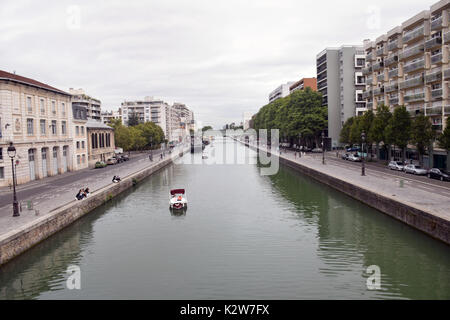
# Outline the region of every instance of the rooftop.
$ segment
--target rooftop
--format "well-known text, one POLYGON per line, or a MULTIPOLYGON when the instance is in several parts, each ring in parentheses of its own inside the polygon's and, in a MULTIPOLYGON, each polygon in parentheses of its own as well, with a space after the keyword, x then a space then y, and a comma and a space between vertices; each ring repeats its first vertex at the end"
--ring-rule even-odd
POLYGON ((22 84, 28 85, 42 89, 65 95, 70 95, 70 94, 61 90, 51 86, 35 80, 30 78, 28 78, 1 70, 0 71, 0 80, 4 80, 11 81, 22 84))

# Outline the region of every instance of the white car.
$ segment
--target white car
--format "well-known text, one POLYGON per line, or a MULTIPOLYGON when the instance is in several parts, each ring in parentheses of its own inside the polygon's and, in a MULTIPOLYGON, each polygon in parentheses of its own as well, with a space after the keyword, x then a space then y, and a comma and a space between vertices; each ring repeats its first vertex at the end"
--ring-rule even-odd
POLYGON ((398 161, 390 161, 388 165, 388 168, 392 170, 402 171, 404 170, 404 166, 402 162, 398 161))
POLYGON ((355 154, 351 154, 348 156, 348 160, 352 161, 353 162, 361 162, 361 158, 357 155, 355 154))
POLYGON ((429 172, 427 170, 422 168, 422 167, 412 164, 409 164, 404 167, 404 171, 407 173, 411 173, 417 175, 425 175, 429 172))

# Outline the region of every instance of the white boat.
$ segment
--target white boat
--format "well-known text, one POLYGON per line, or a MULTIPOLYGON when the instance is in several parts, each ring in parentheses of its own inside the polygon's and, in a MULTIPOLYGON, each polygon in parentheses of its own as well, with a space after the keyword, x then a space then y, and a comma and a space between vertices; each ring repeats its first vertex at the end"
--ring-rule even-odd
POLYGON ((171 195, 171 198, 169 203, 170 207, 170 209, 187 209, 187 200, 185 196, 185 190, 183 189, 174 189, 170 191, 171 195))

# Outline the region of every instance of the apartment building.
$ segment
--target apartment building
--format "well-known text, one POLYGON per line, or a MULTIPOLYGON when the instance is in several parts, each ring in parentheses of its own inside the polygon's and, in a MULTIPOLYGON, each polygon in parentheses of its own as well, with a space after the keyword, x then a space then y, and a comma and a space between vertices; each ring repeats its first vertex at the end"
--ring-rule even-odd
POLYGON ((312 89, 313 91, 317 91, 317 79, 315 78, 303 78, 293 84, 289 87, 290 94, 298 90, 303 90, 308 87, 312 89))
MULTIPOLYGON (((365 43, 366 65, 363 71, 367 84, 364 94, 368 108, 374 109, 381 104, 387 105, 393 110, 396 106, 405 105, 412 116, 421 113, 430 117, 433 125, 437 132, 441 132, 445 125, 445 119, 450 114, 449 87, 450 74, 449 57, 450 31, 449 22, 450 0, 443 0, 431 6, 429 10, 423 11, 371 42, 365 43)), ((444 150, 435 149, 434 155, 430 155, 429 166, 436 165, 442 168, 445 161, 444 150)))
POLYGON ((81 89, 75 89, 71 88, 70 87, 69 92, 72 96, 72 101, 73 103, 77 103, 79 105, 83 105, 86 107, 87 113, 87 118, 89 119, 93 119, 99 121, 101 121, 101 101, 97 99, 93 98, 86 94, 84 90, 80 88, 81 89))
POLYGON ((282 98, 288 96, 290 93, 290 86, 294 84, 294 82, 289 82, 285 84, 283 84, 281 85, 274 90, 269 94, 269 103, 270 103, 280 98, 282 98))
POLYGON ((328 131, 327 135, 331 140, 331 146, 334 148, 340 146, 339 137, 341 129, 347 119, 363 112, 366 110, 366 102, 363 98, 363 92, 365 88, 365 83, 362 71, 365 65, 365 54, 363 46, 347 46, 345 45, 338 48, 326 48, 316 56, 317 80, 317 90, 322 93, 323 100, 322 104, 328 107, 328 131))
POLYGON ((118 110, 119 111, 102 111, 101 114, 102 121, 104 124, 108 124, 111 123, 112 120, 120 120, 122 123, 122 111, 120 107, 118 110))
POLYGON ((8 144, 12 141, 16 149, 16 161, 17 183, 21 184, 34 180, 63 173, 73 169, 72 155, 73 151, 73 139, 70 127, 72 122, 71 101, 71 95, 63 91, 38 81, 11 73, 0 70, 0 186, 7 186, 12 184, 12 173, 10 160, 7 153, 8 144))
POLYGON ((181 130, 180 132, 180 136, 181 140, 185 139, 185 137, 190 136, 190 129, 194 130, 194 124, 195 124, 193 111, 188 108, 185 104, 177 102, 174 102, 173 106, 172 107, 178 112, 179 120, 180 121, 179 126, 181 130))
POLYGON ((168 137, 168 130, 166 118, 166 110, 169 105, 164 101, 148 96, 143 100, 129 101, 125 101, 121 104, 122 114, 122 119, 124 124, 128 126, 128 121, 131 115, 137 115, 140 122, 153 122, 161 127, 166 137, 168 137))

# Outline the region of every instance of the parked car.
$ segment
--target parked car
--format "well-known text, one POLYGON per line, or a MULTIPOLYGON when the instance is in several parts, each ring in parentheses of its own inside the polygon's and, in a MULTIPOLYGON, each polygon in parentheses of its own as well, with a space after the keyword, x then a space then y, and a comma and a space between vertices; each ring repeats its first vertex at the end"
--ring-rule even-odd
POLYGON ((97 161, 95 164, 95 168, 103 168, 107 166, 107 164, 105 162, 101 161, 97 161))
POLYGON ((348 156, 348 160, 355 162, 361 162, 361 158, 356 154, 351 154, 348 156))
POLYGON ((450 172, 441 169, 435 168, 433 168, 429 170, 428 174, 428 178, 438 179, 442 181, 450 181, 450 172))
POLYGON ((322 148, 315 148, 311 150, 313 151, 311 152, 316 153, 322 153, 323 152, 322 148))
POLYGON ((123 162, 123 161, 120 155, 115 155, 117 156, 111 157, 116 160, 116 163, 120 163, 123 162))
POLYGON ((347 153, 345 153, 341 156, 343 160, 348 160, 349 156, 349 154, 347 153))
POLYGON ((417 175, 425 175, 427 174, 427 170, 420 167, 420 166, 412 164, 408 164, 404 167, 404 171, 407 173, 411 173, 417 175))
POLYGON ((388 165, 388 168, 392 170, 403 171, 404 169, 404 164, 402 162, 398 161, 390 161, 388 165))
POLYGON ((107 158, 106 164, 109 165, 113 165, 117 164, 117 159, 115 158, 109 158, 108 160, 107 158))

